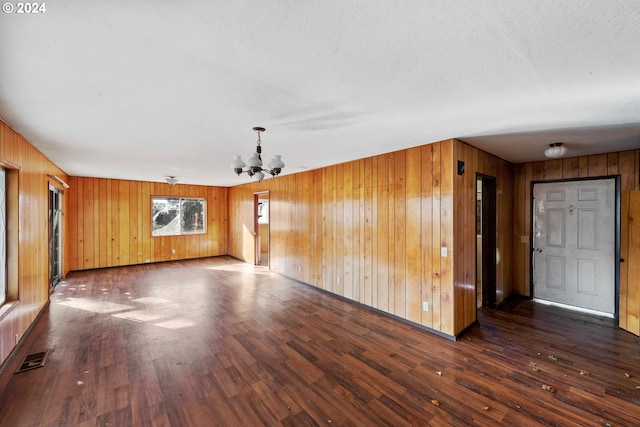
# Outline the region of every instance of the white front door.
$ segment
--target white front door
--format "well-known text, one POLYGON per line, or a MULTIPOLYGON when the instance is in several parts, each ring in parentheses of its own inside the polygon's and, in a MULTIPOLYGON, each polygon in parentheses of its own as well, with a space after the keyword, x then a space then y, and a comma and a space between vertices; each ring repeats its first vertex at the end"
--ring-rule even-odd
POLYGON ((534 215, 533 242, 534 254, 533 293, 535 298, 579 307, 611 314, 615 313, 615 179, 602 179, 599 180, 572 181, 557 183, 540 183, 534 185, 534 215))

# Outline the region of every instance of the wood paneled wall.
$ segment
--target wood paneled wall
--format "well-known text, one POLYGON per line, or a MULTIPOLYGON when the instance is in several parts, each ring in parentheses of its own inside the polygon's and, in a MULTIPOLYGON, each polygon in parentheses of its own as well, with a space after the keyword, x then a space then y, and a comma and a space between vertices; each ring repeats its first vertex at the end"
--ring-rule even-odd
POLYGON ((621 194, 621 258, 625 260, 620 265, 619 323, 620 327, 636 335, 640 335, 640 191, 626 191, 621 194))
MULTIPOLYGON (((467 307, 468 282, 474 287, 474 280, 458 279, 453 275, 475 275, 475 260, 453 270, 458 254, 453 242, 466 242, 454 237, 454 218, 461 214, 467 221, 475 212, 475 202, 468 206, 469 212, 454 198, 454 144, 462 154, 474 157, 477 168, 489 174, 495 170, 504 191, 509 192, 511 179, 510 171, 497 171, 503 166, 493 157, 453 140, 449 140, 314 170, 230 188, 230 255, 252 262, 253 258, 253 194, 262 191, 270 191, 270 266, 272 270, 336 294, 451 336, 458 333, 476 319, 467 307), (442 247, 447 247, 448 256, 442 256, 442 247), (423 302, 428 302, 429 310, 423 310, 423 302)), ((511 208, 502 210, 509 221, 511 208)), ((503 274, 507 281, 510 273, 505 270, 503 274)), ((509 195, 501 202, 509 204, 509 195)), ((474 180, 473 196, 475 199, 475 173, 474 180)), ((507 236, 510 230, 501 229, 507 236)))
POLYGON ((455 238, 455 276, 456 324, 456 332, 476 321, 476 275, 477 240, 476 233, 476 182, 478 173, 496 178, 496 230, 497 234, 496 243, 496 303, 502 303, 511 293, 513 278, 512 237, 513 223, 513 165, 503 160, 460 141, 456 141, 454 153, 456 169, 454 192, 455 196, 454 230, 455 238), (457 161, 465 162, 465 171, 463 175, 457 175, 457 161))
POLYGON ((634 221, 638 216, 640 207, 635 191, 640 190, 640 150, 621 152, 520 164, 515 166, 514 187, 514 233, 513 238, 514 258, 514 293, 531 297, 530 274, 530 243, 521 237, 529 238, 531 223, 531 181, 538 181, 620 175, 621 191, 621 257, 626 261, 620 264, 620 304, 619 308, 620 326, 636 334, 640 334, 640 325, 638 321, 640 314, 640 256, 637 249, 640 242, 640 231, 634 221))
POLYGON ((80 270, 202 257, 227 254, 228 234, 228 219, 227 188, 177 184, 173 186, 163 183, 80 177, 69 177, 69 225, 65 236, 68 247, 70 270, 80 270), (207 204, 207 233, 187 236, 172 236, 152 237, 151 232, 151 196, 204 197, 207 204))
MULTIPOLYGON (((49 184, 60 186, 51 176, 56 176, 68 181, 66 174, 51 162, 25 139, 3 122, 0 122, 0 163, 17 175, 17 194, 8 195, 7 204, 18 204, 18 218, 8 231, 13 237, 9 239, 8 245, 14 245, 9 250, 18 254, 17 270, 14 264, 10 265, 9 275, 17 278, 18 298, 12 304, 1 309, 0 322, 0 363, 4 362, 16 345, 16 338, 21 339, 49 299, 48 217, 48 194, 49 184)), ((63 254, 63 273, 69 271, 63 254)), ((63 204, 67 199, 63 191, 63 204)), ((63 207, 63 213, 67 210, 66 203, 63 207)))

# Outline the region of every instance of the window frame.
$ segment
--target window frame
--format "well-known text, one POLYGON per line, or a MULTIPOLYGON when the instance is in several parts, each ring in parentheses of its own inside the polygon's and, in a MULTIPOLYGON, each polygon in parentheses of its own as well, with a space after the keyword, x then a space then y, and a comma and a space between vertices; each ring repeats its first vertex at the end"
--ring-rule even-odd
MULTIPOLYGON (((207 234, 207 199, 204 197, 179 196, 155 195, 150 198, 151 212, 151 237, 158 237, 190 236, 207 234), (164 227, 156 227, 156 219, 155 217, 161 213, 160 211, 156 212, 155 209, 156 200, 165 200, 165 203, 172 203, 171 200, 178 200, 178 213, 176 214, 179 219, 177 226, 179 227, 177 232, 171 232, 158 234, 156 230, 160 230, 164 227), (187 231, 183 229, 184 225, 184 218, 183 203, 190 201, 197 201, 202 203, 202 220, 196 219, 197 223, 194 231, 187 231), (202 227, 197 227, 200 223, 202 227)), ((168 223, 165 226, 169 225, 173 220, 168 223)))
POLYGON ((19 248, 18 242, 19 218, 19 166, 5 160, 0 159, 0 168, 4 169, 5 177, 5 200, 6 210, 5 214, 6 230, 6 293, 4 301, 0 301, 0 319, 3 319, 15 305, 19 303, 19 270, 18 266, 19 248))

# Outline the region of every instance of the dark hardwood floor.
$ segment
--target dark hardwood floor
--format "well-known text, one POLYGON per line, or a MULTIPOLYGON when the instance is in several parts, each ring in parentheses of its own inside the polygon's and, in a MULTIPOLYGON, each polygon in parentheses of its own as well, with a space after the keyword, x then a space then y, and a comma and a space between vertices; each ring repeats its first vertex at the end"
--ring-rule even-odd
POLYGON ((612 320, 575 313, 526 301, 515 301, 498 310, 480 310, 478 323, 455 343, 373 311, 228 257, 71 273, 57 288, 49 306, 1 375, 8 385, 0 397, 0 426, 400 426, 537 425, 640 426, 640 366, 638 338, 617 328, 612 320), (12 373, 26 355, 48 349, 48 358, 44 367, 17 374, 12 373))

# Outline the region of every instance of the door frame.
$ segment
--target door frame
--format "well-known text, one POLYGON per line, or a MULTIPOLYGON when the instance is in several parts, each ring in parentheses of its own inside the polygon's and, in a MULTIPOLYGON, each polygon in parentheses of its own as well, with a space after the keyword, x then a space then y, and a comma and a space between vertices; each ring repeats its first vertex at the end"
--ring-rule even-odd
POLYGON ((529 236, 530 248, 529 255, 530 259, 529 278, 529 291, 530 299, 534 299, 534 286, 533 282, 534 270, 534 250, 533 246, 534 238, 534 212, 535 208, 534 193, 534 185, 539 184, 573 182, 580 182, 610 179, 614 179, 614 199, 615 203, 614 212, 615 217, 614 222, 615 226, 614 247, 614 319, 619 319, 620 281, 620 266, 621 260, 620 256, 621 220, 621 175, 606 175, 604 176, 575 178, 548 180, 540 180, 530 181, 530 232, 529 236))
POLYGON ((57 284, 62 280, 62 265, 63 259, 62 255, 63 245, 63 223, 62 219, 63 211, 63 191, 56 186, 50 183, 48 187, 48 222, 48 275, 49 289, 52 293, 57 284), (52 222, 57 211, 60 213, 57 237, 55 242, 52 241, 54 234, 54 230, 52 222), (52 205, 52 196, 57 199, 57 210, 52 205), (56 277, 52 277, 52 272, 55 264, 57 268, 56 277), (53 252, 53 244, 56 243, 55 254, 53 252), (57 259, 53 262, 54 254, 57 259))
POLYGON ((259 207, 260 199, 266 199, 270 202, 268 204, 269 214, 269 221, 267 224, 267 268, 270 268, 270 209, 271 205, 270 200, 270 191, 254 192, 254 216, 253 220, 254 232, 254 265, 259 265, 261 254, 259 225, 259 207))
MULTIPOLYGON (((481 210, 482 218, 481 224, 482 248, 482 306, 486 306, 492 308, 496 308, 497 276, 497 266, 496 262, 497 242, 497 181, 496 177, 479 173, 476 173, 476 193, 477 191, 477 180, 482 181, 482 206, 481 210)), ((478 289, 476 283, 476 302, 478 289)), ((478 258, 476 252, 476 264, 478 258)))

